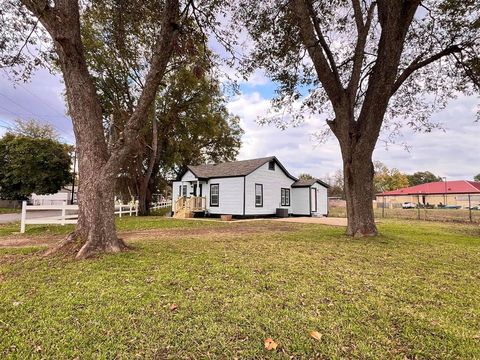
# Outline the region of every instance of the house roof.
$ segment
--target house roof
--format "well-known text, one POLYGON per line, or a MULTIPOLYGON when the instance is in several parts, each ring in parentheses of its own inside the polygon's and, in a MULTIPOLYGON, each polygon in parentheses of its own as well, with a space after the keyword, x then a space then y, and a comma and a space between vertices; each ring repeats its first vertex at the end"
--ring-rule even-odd
POLYGON ((318 179, 312 178, 314 179, 301 179, 297 180, 293 185, 292 183, 292 187, 308 187, 313 185, 316 183, 318 183, 323 186, 327 188, 331 187, 330 186, 324 182, 318 179))
POLYGON ((399 189, 391 191, 384 192, 376 195, 385 196, 417 195, 419 194, 436 195, 442 195, 446 193, 459 194, 480 194, 480 182, 469 181, 463 180, 459 180, 455 181, 447 181, 446 183, 441 181, 428 183, 399 189))
MULTIPOLYGON (((288 172, 278 160, 275 156, 254 159, 220 163, 216 164, 203 164, 194 166, 190 165, 186 167, 198 178, 204 178, 206 179, 211 178, 232 177, 245 176, 251 173, 263 165, 271 161, 275 161, 278 166, 284 171, 287 176, 293 180, 298 180, 290 174, 288 172)), ((186 171, 178 177, 182 178, 186 171)))

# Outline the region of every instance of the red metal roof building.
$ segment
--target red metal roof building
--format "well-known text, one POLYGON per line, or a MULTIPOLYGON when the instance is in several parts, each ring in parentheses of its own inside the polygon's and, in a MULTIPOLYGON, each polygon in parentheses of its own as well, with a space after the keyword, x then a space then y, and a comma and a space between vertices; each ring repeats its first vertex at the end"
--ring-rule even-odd
POLYGON ((392 204, 393 207, 399 207, 402 203, 411 202, 415 204, 420 203, 426 205, 435 205, 433 206, 450 205, 459 206, 463 208, 480 205, 480 182, 461 180, 456 181, 434 182, 384 192, 377 195, 377 202, 381 202, 385 204, 392 204))
POLYGON ((480 182, 461 180, 457 180, 459 181, 434 182, 413 186, 376 194, 379 196, 391 196, 414 195, 433 195, 456 194, 480 194, 480 182))

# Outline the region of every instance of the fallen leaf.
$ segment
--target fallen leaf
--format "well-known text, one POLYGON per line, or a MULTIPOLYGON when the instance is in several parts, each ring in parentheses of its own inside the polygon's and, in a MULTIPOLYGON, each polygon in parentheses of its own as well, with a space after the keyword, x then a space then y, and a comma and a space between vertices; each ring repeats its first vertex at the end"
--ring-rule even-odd
POLYGON ((21 303, 22 302, 16 301, 15 302, 14 301, 12 305, 15 307, 19 306, 21 303))
POLYGON ((172 311, 176 311, 178 307, 177 304, 173 303, 172 305, 171 303, 170 310, 172 311))
POLYGON ((36 346, 35 348, 35 352, 41 352, 42 351, 42 347, 40 346, 36 346))
POLYGON ((310 334, 311 337, 319 341, 321 340, 322 336, 322 334, 317 331, 312 331, 310 334))
POLYGON ((270 351, 272 350, 276 350, 278 346, 278 342, 277 344, 272 338, 266 338, 264 342, 265 349, 270 351))

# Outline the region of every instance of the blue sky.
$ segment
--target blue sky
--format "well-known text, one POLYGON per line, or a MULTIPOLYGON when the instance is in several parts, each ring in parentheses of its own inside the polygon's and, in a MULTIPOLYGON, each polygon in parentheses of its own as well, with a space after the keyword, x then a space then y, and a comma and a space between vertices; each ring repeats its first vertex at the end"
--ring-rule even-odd
MULTIPOLYGON (((244 159, 274 155, 278 157, 292 174, 307 172, 315 176, 323 178, 341 168, 341 158, 338 144, 333 137, 320 144, 311 135, 324 128, 325 124, 321 116, 308 118, 306 122, 297 127, 281 130, 271 125, 260 126, 257 122, 257 118, 266 114, 270 106, 270 100, 274 93, 275 85, 260 72, 256 72, 249 80, 241 83, 240 94, 230 98, 228 104, 229 110, 240 117, 245 133, 239 158, 244 159)), ((406 173, 428 170, 452 180, 457 179, 471 179, 475 174, 480 173, 480 124, 475 122, 475 112, 479 102, 478 97, 459 96, 443 111, 433 116, 444 125, 445 131, 435 130, 430 134, 416 133, 405 127, 399 142, 405 143, 410 147, 408 152, 402 144, 386 146, 379 142, 373 158, 381 161, 390 167, 395 167, 406 173)), ((29 82, 14 86, 4 74, 0 74, 0 136, 15 118, 34 118, 53 124, 65 142, 74 143, 71 121, 66 115, 66 109, 63 96, 63 85, 59 75, 52 75, 44 70, 39 70, 29 82)))

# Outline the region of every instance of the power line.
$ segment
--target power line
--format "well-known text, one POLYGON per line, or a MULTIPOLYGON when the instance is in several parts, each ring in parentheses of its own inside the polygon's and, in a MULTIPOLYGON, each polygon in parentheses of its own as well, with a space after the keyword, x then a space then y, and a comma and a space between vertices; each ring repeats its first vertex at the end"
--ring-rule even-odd
MULTIPOLYGON (((12 103, 28 112, 30 114, 34 117, 38 118, 42 118, 43 117, 38 115, 32 112, 28 109, 14 100, 7 96, 7 95, 0 93, 0 96, 2 96, 8 100, 12 103)), ((73 136, 66 131, 59 128, 54 124, 47 120, 47 124, 48 123, 58 131, 62 133, 68 137, 73 138, 73 136)), ((2 107, 3 109, 16 116, 23 117, 16 113, 16 114, 13 112, 7 109, 2 107)), ((45 118, 42 119, 45 120, 45 118)))
POLYGON ((26 87, 19 83, 18 85, 24 89, 28 93, 42 101, 42 103, 51 109, 58 114, 63 117, 67 117, 66 116, 65 114, 61 114, 60 111, 59 111, 52 106, 51 106, 47 100, 43 99, 39 96, 37 95, 26 87))

